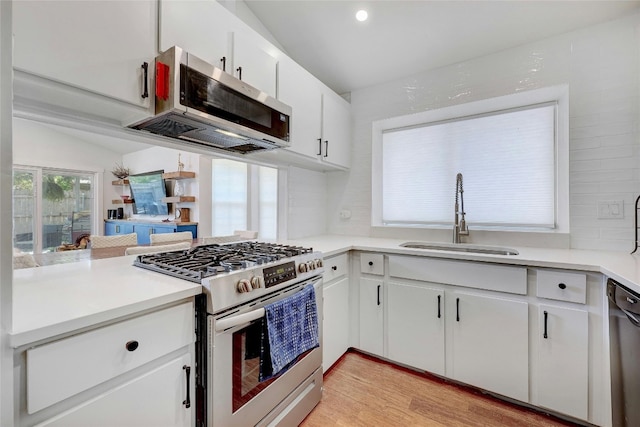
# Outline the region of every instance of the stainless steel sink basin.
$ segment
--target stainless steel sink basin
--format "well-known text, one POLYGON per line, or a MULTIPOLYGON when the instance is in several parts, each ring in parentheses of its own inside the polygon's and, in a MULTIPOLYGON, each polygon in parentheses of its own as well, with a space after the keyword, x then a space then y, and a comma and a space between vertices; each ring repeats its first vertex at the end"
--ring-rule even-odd
POLYGON ((422 242, 406 242, 400 245, 402 247, 419 249, 449 251, 500 255, 518 255, 519 253, 517 250, 510 248, 494 246, 485 246, 469 244, 459 243, 422 242))

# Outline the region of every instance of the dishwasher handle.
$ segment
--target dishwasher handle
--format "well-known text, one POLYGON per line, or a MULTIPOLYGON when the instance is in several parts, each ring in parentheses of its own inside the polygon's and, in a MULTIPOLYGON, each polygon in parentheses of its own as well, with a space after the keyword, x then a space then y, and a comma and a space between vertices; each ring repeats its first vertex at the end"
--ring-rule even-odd
POLYGON ((640 328, 640 295, 628 289, 614 280, 609 278, 607 281, 607 294, 611 302, 617 306, 627 317, 633 325, 640 328))

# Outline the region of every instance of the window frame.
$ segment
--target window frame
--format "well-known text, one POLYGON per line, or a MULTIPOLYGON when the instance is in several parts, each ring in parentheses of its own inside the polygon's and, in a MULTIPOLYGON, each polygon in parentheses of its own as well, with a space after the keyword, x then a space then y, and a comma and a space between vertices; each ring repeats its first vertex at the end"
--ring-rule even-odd
POLYGON ((556 129, 554 177, 555 197, 554 228, 526 228, 515 226, 473 226, 477 230, 518 231, 526 231, 544 233, 569 233, 569 116, 568 105, 569 95, 568 84, 538 89, 497 97, 485 99, 376 121, 372 121, 372 153, 371 176, 372 206, 371 223, 372 227, 380 227, 385 229, 402 228, 438 229, 449 228, 452 224, 385 224, 382 220, 383 201, 382 152, 382 136, 385 131, 394 129, 428 125, 443 122, 513 110, 538 104, 556 103, 556 129))

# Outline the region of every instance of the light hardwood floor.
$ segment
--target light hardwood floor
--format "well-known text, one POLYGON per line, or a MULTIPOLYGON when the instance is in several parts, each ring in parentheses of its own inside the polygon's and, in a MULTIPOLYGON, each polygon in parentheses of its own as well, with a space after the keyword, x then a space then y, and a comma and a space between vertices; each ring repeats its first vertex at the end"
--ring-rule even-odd
POLYGON ((327 427, 334 426, 355 427, 359 426, 374 427, 392 426, 397 427, 422 426, 519 426, 526 427, 553 426, 573 426, 576 425, 535 411, 502 401, 473 389, 445 382, 441 379, 402 368, 357 352, 350 351, 339 360, 324 378, 324 389, 322 401, 302 423, 301 427, 327 427))

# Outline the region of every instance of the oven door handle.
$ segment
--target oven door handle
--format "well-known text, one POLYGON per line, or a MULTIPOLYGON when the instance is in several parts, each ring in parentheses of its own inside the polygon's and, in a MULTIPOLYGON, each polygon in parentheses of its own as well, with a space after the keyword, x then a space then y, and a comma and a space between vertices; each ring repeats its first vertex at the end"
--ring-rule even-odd
POLYGON ((258 308, 258 309, 245 313, 221 319, 215 321, 215 328, 216 332, 220 332, 225 330, 231 328, 247 323, 265 316, 265 308, 258 308))

